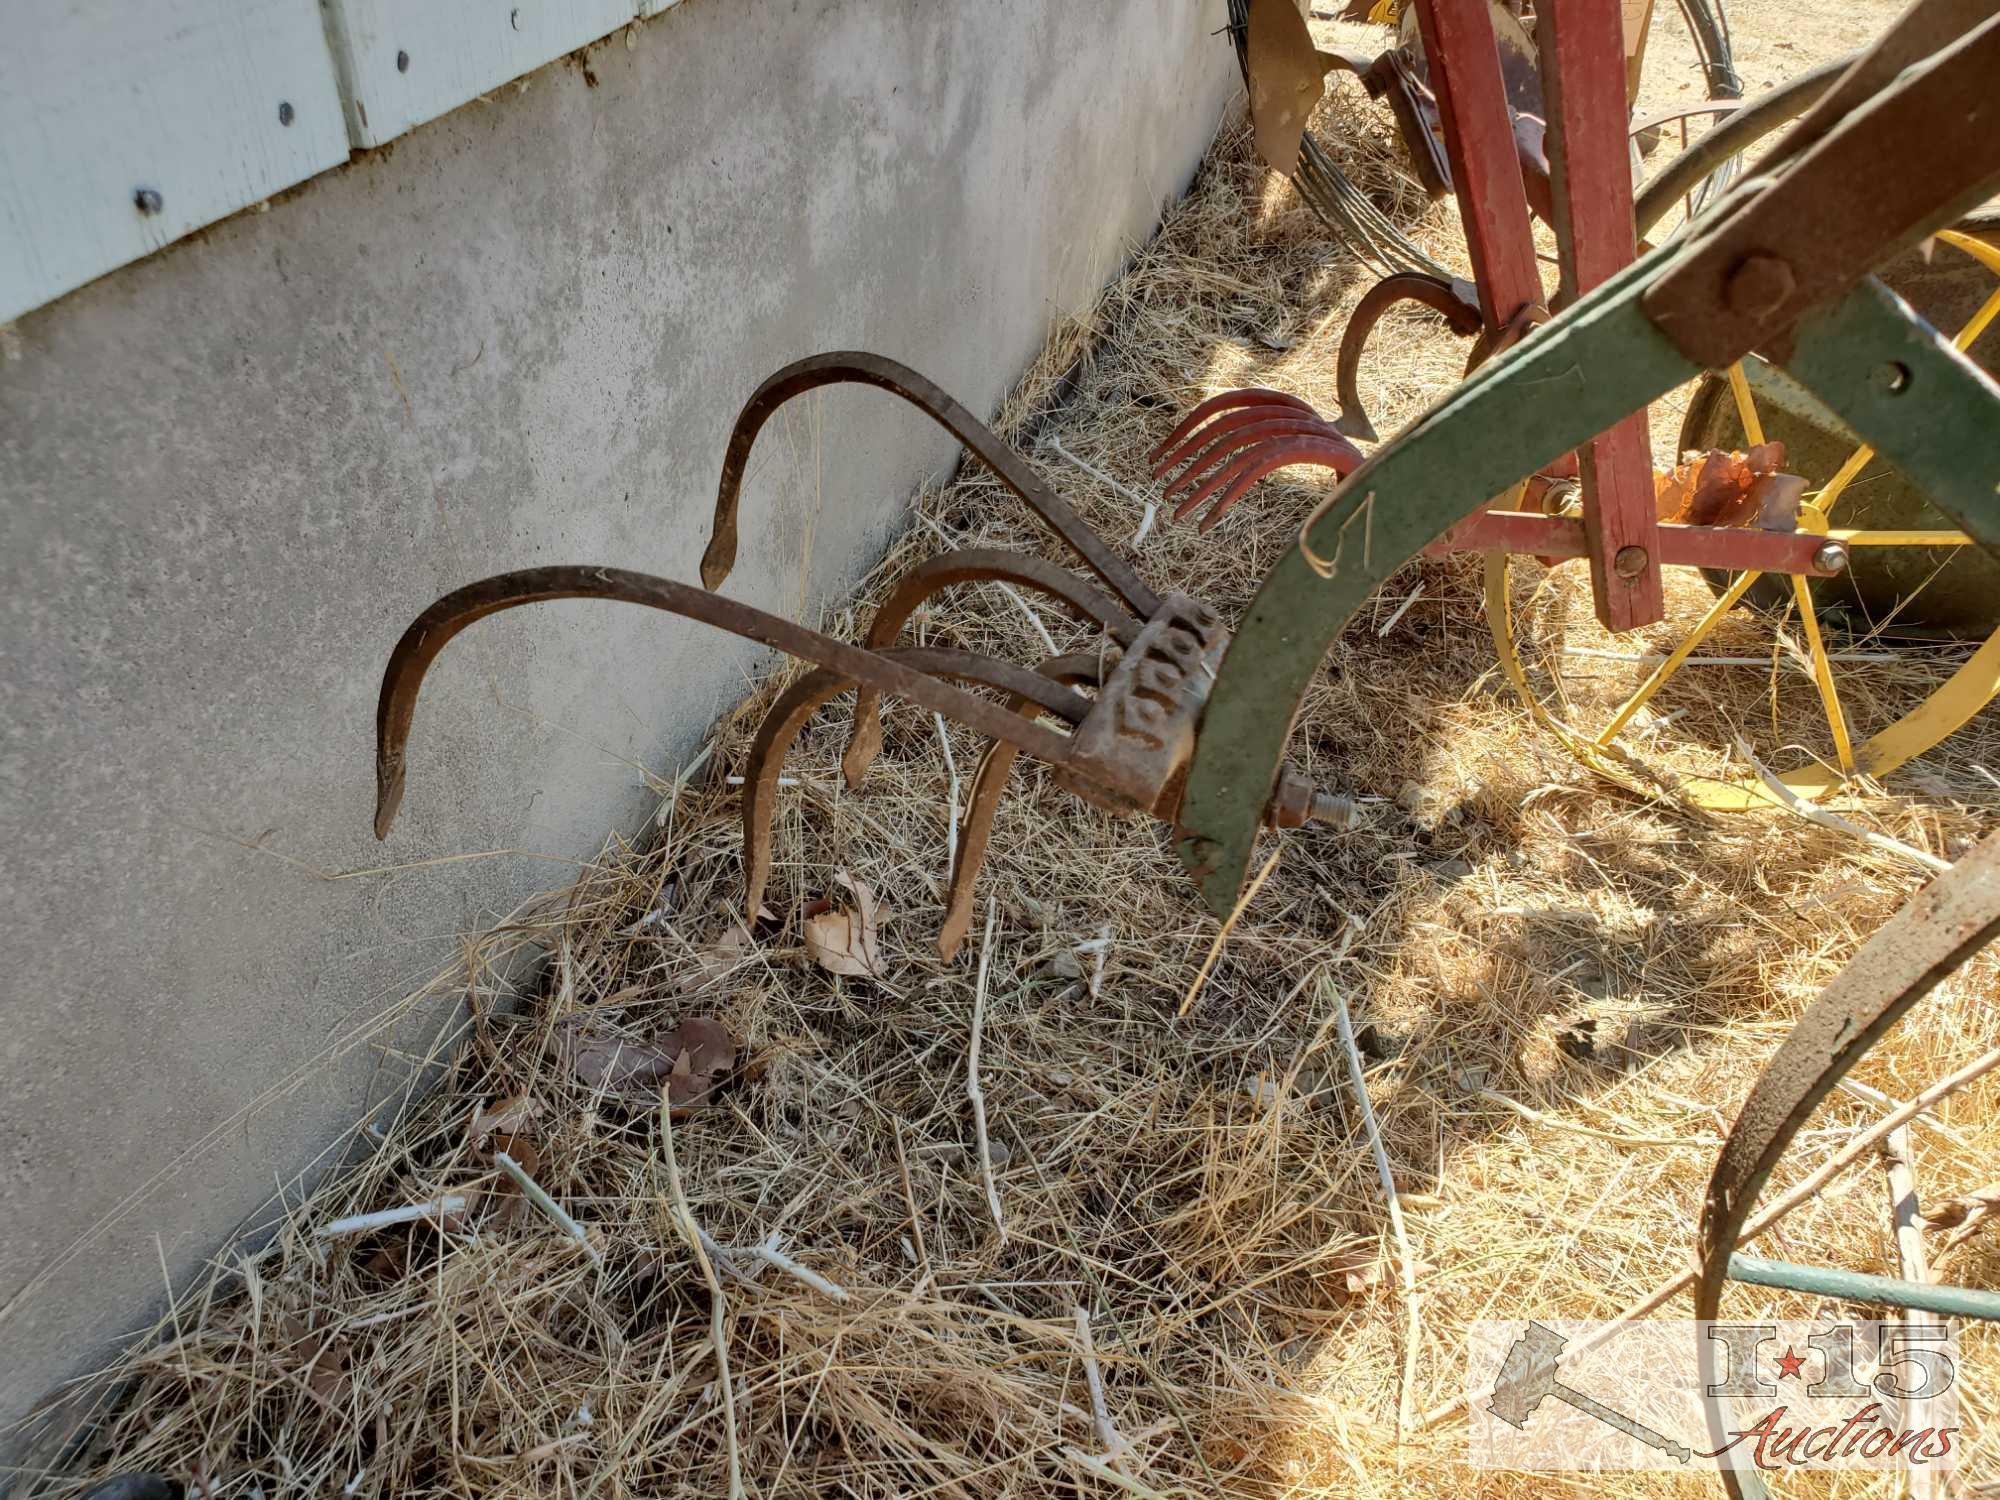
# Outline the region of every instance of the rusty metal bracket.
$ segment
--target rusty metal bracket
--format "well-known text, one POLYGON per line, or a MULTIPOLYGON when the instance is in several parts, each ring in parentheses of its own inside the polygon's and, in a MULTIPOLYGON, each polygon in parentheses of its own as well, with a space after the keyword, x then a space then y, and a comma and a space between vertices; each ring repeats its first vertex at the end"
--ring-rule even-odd
POLYGON ((1382 53, 1360 76, 1371 97, 1386 99, 1397 122, 1398 131, 1412 159, 1420 183, 1432 199, 1440 198, 1452 190, 1449 162, 1444 151, 1441 123, 1434 94, 1418 73, 1407 51, 1398 47, 1382 53))

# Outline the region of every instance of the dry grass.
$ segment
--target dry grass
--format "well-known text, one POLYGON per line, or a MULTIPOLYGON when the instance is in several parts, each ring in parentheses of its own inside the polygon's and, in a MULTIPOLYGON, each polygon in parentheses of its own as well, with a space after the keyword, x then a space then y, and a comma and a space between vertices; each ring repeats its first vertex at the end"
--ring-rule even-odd
MULTIPOLYGON (((1405 1311, 1379 1189, 1333 1033, 1329 983, 1351 998, 1420 1270, 1419 1408, 1459 1392, 1465 1324, 1482 1316, 1607 1317, 1686 1263, 1716 1139, 1789 1022, 1921 877, 1896 859, 1777 814, 1713 819, 1613 792, 1539 735, 1496 680, 1470 559, 1411 566, 1336 646, 1294 738, 1294 757, 1363 808, 1357 829, 1296 831, 1185 1019, 1173 1014, 1215 931, 1155 829, 1109 819, 1025 767, 1001 812, 980 898, 998 911, 993 937, 945 967, 934 958, 946 840, 943 757, 929 716, 892 712, 887 748, 859 793, 840 783, 841 714, 824 712, 794 752, 769 908, 751 944, 721 955, 741 886, 734 790, 713 777, 683 787, 642 842, 615 840, 580 882, 472 943, 453 977, 474 1013, 437 1089, 291 1214, 264 1250, 226 1257, 122 1367, 131 1383, 88 1458, 92 1474, 140 1466, 198 1478, 208 1494, 719 1496, 730 1488, 710 1291, 683 1235, 654 1113, 582 1087, 559 1061, 556 1028, 587 1010, 643 1032, 711 1013, 748 1040, 754 1066, 672 1136, 691 1214, 724 1247, 779 1237, 786 1252, 848 1293, 843 1302, 767 1265, 751 1281, 724 1272, 721 1326, 750 1495, 1527 1495, 1584 1486, 1469 1469, 1455 1425, 1395 1441, 1405 1311), (545 1220, 492 1198, 457 1220, 327 1240, 316 1228, 352 1212, 501 1187, 475 1114, 519 1094, 539 1105, 514 1142, 601 1252, 602 1266, 545 1220), (796 919, 844 869, 885 897, 885 980, 835 979, 805 959, 796 919), (990 1217, 964 1084, 977 968, 988 970, 981 1064, 1006 1241, 990 1217), (1075 1309, 1087 1309, 1108 1419, 1131 1446, 1125 1481, 1107 1478, 1075 1309), (544 957, 539 987, 513 1007, 503 975, 523 953, 544 957), (1419 583, 1423 594, 1385 636, 1378 628, 1419 583)), ((1144 456, 1179 411, 1224 385, 1275 384, 1332 408, 1332 345, 1364 280, 1229 132, 1195 188, 1087 318, 1061 327, 1002 420, 1105 535, 1129 538, 1138 508, 1051 454, 1048 438, 1145 494, 1144 456)), ((1316 474, 1266 483, 1210 538, 1158 527, 1137 552, 1148 575, 1238 611, 1318 492, 1316 474)), ((1989 715, 1856 814, 1903 840, 1952 855, 1993 822, 2000 727, 1989 715)), ((1965 969, 1863 1064, 1857 1077, 1902 1098, 2000 1039, 1991 956, 1965 969)), ((914 524, 831 629, 851 637, 889 580, 942 545, 1041 545, 1018 506, 979 472, 921 495, 914 524)), ((1816 705, 1753 669, 1654 741, 1663 764, 1712 767, 1736 729, 1762 744, 1811 741, 1816 705)), ((1859 1170, 1758 1244, 1765 1254, 1878 1271, 1895 1267, 1880 1173, 1859 1170)), ((1926 1196, 1982 1187, 2000 1156, 2000 1088, 1989 1080, 1953 1100, 1913 1144, 1926 1196)), ((1393 423, 1453 383, 1463 348, 1416 316, 1380 332, 1368 393, 1393 423)), ((942 598, 912 626, 923 639, 1034 660, 1041 649, 1014 605, 988 587, 942 598)), ((2000 1471, 2000 1340, 1965 1329, 1966 1474, 2000 1471)), ((1536 630, 1589 637, 1578 568, 1543 579, 1536 630)), ((1873 1112, 1836 1097, 1779 1175, 1801 1176, 1873 1112)), ((735 768, 783 673, 718 727, 710 770, 735 768)), ((2000 1285, 2000 1251, 1990 1233, 1944 1259, 1953 1280, 2000 1285)), ((1709 1478, 1596 1477, 1601 1493, 1708 1495, 1709 1478)), ((1811 1315, 1813 1300, 1740 1289, 1728 1311, 1811 1315)), ((1435 254, 1457 253, 1449 210, 1414 224, 1435 254)), ((1802 1493, 1886 1493, 1882 1479, 1820 1477, 1802 1493)), ((1373 119, 1348 137, 1387 160, 1373 119)), ((1059 646, 1081 649, 1081 633, 1049 614, 1059 646)))

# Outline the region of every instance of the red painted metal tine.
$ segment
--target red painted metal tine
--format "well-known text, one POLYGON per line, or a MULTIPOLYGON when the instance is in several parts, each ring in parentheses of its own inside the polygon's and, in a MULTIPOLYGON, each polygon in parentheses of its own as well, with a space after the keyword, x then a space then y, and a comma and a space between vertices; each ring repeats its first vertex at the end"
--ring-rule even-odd
POLYGON ((1290 407, 1315 417, 1319 415, 1310 405, 1299 398, 1280 391, 1254 387, 1233 389, 1206 399, 1190 411, 1154 451, 1150 461, 1157 466, 1165 453, 1178 444, 1190 432, 1215 413, 1243 406, 1267 404, 1290 407))
POLYGON ((1325 424, 1317 412, 1301 404, 1259 401, 1244 404, 1214 416, 1203 425, 1195 429, 1169 453, 1153 465, 1152 474, 1157 479, 1223 435, 1247 425, 1272 420, 1290 420, 1325 424))
POLYGON ((1254 482, 1276 469, 1296 464, 1309 464, 1330 468, 1343 477, 1361 465, 1365 457, 1343 438, 1307 437, 1274 439, 1237 458, 1225 471, 1212 478, 1181 503, 1175 514, 1176 521, 1184 518, 1219 489, 1224 493, 1199 523, 1199 529, 1206 533, 1254 482))
POLYGON ((1171 501, 1178 492, 1196 485, 1229 461, 1231 455, 1263 441, 1287 436, 1322 436, 1335 440, 1343 440, 1332 425, 1319 419, 1279 418, 1251 423, 1226 434, 1223 440, 1203 452, 1185 472, 1162 490, 1162 500, 1171 501))
POLYGON ((1322 420, 1317 414, 1292 403, 1260 402, 1248 403, 1215 416, 1204 425, 1190 432, 1186 439, 1153 465, 1152 475, 1157 479, 1224 434, 1250 424, 1277 419, 1318 422, 1322 420))

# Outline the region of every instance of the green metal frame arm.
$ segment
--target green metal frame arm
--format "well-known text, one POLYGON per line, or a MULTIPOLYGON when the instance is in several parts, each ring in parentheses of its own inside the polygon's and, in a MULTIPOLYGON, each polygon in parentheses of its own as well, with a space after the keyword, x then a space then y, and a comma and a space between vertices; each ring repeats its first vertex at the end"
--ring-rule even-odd
POLYGON ((1438 535, 1522 478, 1700 372, 1647 321, 1639 295, 1674 252, 1662 249, 1636 263, 1473 376, 1348 478, 1301 536, 1332 574, 1323 578, 1297 547, 1289 549, 1266 577, 1231 642, 1205 713, 1176 833, 1176 850, 1212 911, 1226 915, 1242 886, 1299 701, 1320 663, 1350 616, 1386 579, 1438 535))
POLYGON ((1783 367, 1982 545, 2000 554, 2000 384, 1955 348, 1950 340, 1921 320, 1903 299, 1871 277, 1838 303, 1800 321, 1783 367))

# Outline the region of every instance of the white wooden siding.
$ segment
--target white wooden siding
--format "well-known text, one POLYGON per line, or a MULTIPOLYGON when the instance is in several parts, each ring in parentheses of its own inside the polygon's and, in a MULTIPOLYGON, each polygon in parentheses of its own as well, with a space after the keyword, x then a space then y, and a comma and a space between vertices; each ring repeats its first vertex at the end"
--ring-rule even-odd
POLYGON ((0 321, 5 321, 202 226, 344 160, 348 147, 334 72, 313 0, 0 0, 0 321), (280 122, 280 105, 290 105, 290 125, 280 122))
POLYGON ((326 0, 333 43, 341 50, 342 75, 348 88, 349 120, 354 145, 379 145, 504 83, 603 36, 635 18, 635 0, 365 0, 326 0))
POLYGON ((667 10, 670 0, 0 0, 0 323, 346 159, 349 148, 381 144, 638 19, 667 10))

